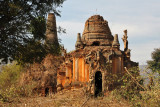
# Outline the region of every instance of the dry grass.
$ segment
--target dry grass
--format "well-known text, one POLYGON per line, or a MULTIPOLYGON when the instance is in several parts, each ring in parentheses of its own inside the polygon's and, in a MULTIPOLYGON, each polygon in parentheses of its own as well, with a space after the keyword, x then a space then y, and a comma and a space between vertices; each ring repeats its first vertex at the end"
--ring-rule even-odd
POLYGON ((82 107, 83 104, 83 107, 129 107, 129 104, 125 101, 121 101, 115 100, 115 98, 111 96, 100 97, 94 98, 89 97, 89 100, 85 93, 84 88, 79 88, 81 89, 64 90, 55 94, 56 95, 51 95, 47 97, 38 97, 24 98, 20 98, 19 101, 15 102, 0 104, 0 106, 5 107, 38 107, 82 107))

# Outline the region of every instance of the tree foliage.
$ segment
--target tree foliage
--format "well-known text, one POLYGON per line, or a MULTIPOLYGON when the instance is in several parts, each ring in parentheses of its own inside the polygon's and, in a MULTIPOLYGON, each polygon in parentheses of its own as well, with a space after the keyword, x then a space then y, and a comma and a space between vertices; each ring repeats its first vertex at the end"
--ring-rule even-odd
POLYGON ((152 60, 148 61, 147 62, 148 65, 150 69, 154 72, 158 72, 160 75, 160 48, 155 49, 152 53, 151 58, 152 56, 152 60))
POLYGON ((44 40, 45 38, 46 25, 46 21, 45 17, 37 17, 39 18, 34 18, 33 21, 32 19, 29 27, 29 31, 33 34, 33 39, 38 40, 44 40))
POLYGON ((35 41, 34 39, 30 41, 30 42, 23 46, 20 46, 16 54, 15 58, 19 64, 31 63, 36 62, 41 62, 46 54, 46 52, 45 48, 41 42, 39 41, 35 41))
POLYGON ((53 12, 58 16, 60 16, 60 11, 56 9, 58 8, 56 7, 61 7, 64 1, 65 0, 1 0, 0 3, 0 20, 1 24, 0 29, 0 59, 4 57, 6 62, 7 60, 7 58, 10 57, 14 59, 17 57, 17 53, 21 53, 21 49, 22 50, 33 42, 32 44, 35 42, 37 45, 37 41, 40 40, 44 39, 45 29, 45 22, 47 13, 51 11, 52 12, 53 12))

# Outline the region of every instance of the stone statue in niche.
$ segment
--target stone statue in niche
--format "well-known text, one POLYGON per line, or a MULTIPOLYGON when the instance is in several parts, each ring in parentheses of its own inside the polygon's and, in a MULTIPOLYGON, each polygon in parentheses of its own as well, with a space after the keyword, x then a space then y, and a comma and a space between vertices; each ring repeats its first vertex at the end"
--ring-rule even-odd
POLYGON ((102 57, 102 53, 100 49, 98 49, 96 53, 96 59, 97 67, 100 66, 101 61, 103 60, 102 57))
POLYGON ((125 53, 128 60, 130 60, 130 54, 131 50, 129 49, 127 49, 125 53))
POLYGON ((93 77, 92 72, 92 71, 94 68, 94 64, 93 55, 95 55, 91 52, 87 54, 85 60, 86 63, 89 64, 89 76, 90 82, 91 82, 93 78, 91 77, 93 77))
POLYGON ((112 61, 112 57, 114 54, 113 50, 110 50, 112 51, 108 54, 108 58, 106 62, 106 63, 110 63, 112 61))
POLYGON ((124 34, 122 39, 124 43, 124 51, 127 51, 128 49, 128 42, 127 38, 128 38, 127 34, 127 30, 124 30, 124 34))
POLYGON ((92 55, 92 52, 90 52, 90 53, 86 55, 85 61, 88 65, 90 63, 92 55))

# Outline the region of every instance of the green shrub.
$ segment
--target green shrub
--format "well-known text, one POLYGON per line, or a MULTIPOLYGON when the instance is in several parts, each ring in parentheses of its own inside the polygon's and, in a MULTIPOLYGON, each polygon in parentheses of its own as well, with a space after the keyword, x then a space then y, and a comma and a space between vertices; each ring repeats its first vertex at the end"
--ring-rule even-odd
POLYGON ((142 99, 142 94, 141 96, 140 91, 144 90, 143 84, 143 80, 140 75, 139 72, 139 70, 136 66, 135 68, 129 69, 129 71, 127 70, 122 77, 119 77, 118 81, 117 79, 118 84, 117 82, 118 86, 112 91, 112 94, 119 100, 123 99, 122 98, 130 102, 135 106, 139 106, 140 104, 141 103, 136 101, 140 101, 138 100, 142 99))
POLYGON ((12 100, 12 98, 17 97, 18 95, 18 93, 16 93, 18 80, 19 80, 21 72, 23 71, 23 67, 21 65, 17 65, 17 63, 16 62, 12 62, 14 63, 3 66, 2 71, 1 73, 0 71, 0 101, 6 102, 6 101, 8 102, 12 100))
POLYGON ((31 82, 30 84, 26 84, 18 87, 18 89, 16 91, 20 97, 29 97, 33 96, 33 92, 35 96, 36 93, 37 94, 34 90, 36 88, 37 84, 36 82, 31 82))
POLYGON ((17 91, 17 87, 14 85, 12 85, 12 86, 1 89, 0 90, 0 101, 5 102, 10 102, 14 100, 12 99, 18 97, 18 93, 15 91, 17 91))
POLYGON ((16 62, 12 62, 14 63, 3 66, 2 71, 1 73, 0 71, 0 89, 6 88, 9 87, 14 84, 17 83, 18 78, 19 80, 20 74, 21 73, 23 69, 22 66, 16 64, 16 62))
MULTIPOLYGON (((131 103, 131 105, 138 107, 160 107, 160 77, 159 75, 154 78, 153 79, 154 83, 149 86, 151 88, 144 87, 143 84, 143 80, 139 74, 139 70, 137 68, 133 68, 128 71, 129 73, 126 72, 122 77, 119 77, 119 79, 117 81, 119 85, 111 92, 111 96, 115 97, 118 101, 122 101, 120 100, 124 99, 131 103)), ((147 75, 149 76, 145 78, 148 78, 152 75, 147 75)), ((153 78, 153 75, 152 76, 153 78)))
POLYGON ((18 63, 14 62, 11 64, 6 65, 2 68, 2 72, 0 72, 0 102, 9 102, 18 100, 19 97, 29 97, 33 95, 33 92, 37 85, 37 83, 32 81, 30 83, 22 85, 19 85, 19 84, 21 80, 21 78, 20 78, 25 71, 25 67, 22 66, 17 64, 18 63))
POLYGON ((159 82, 160 76, 156 77, 158 78, 154 78, 154 82, 155 80, 154 85, 150 86, 151 88, 148 89, 148 90, 141 93, 142 97, 141 104, 142 106, 153 107, 160 107, 160 83, 159 82))
POLYGON ((20 97, 26 97, 31 96, 36 85, 34 84, 37 84, 32 82, 32 83, 21 86, 19 85, 20 81, 20 77, 23 72, 25 71, 24 66, 23 68, 20 64, 19 66, 16 62, 12 62, 14 63, 3 66, 2 71, 1 73, 0 71, 0 101, 5 102, 9 102, 13 101, 13 99, 20 97))

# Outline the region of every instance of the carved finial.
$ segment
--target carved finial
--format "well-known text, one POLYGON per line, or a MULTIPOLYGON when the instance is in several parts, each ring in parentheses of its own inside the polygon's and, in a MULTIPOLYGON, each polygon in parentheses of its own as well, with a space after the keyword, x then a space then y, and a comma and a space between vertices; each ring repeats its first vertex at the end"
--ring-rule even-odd
POLYGON ((127 30, 128 29, 124 30, 124 33, 127 37, 127 30))
POLYGON ((113 43, 112 44, 113 47, 118 47, 119 49, 120 43, 119 45, 118 34, 115 34, 113 43))
POLYGON ((127 30, 124 30, 124 34, 122 39, 124 43, 124 51, 127 51, 128 49, 128 42, 127 38, 128 38, 127 34, 127 30))

